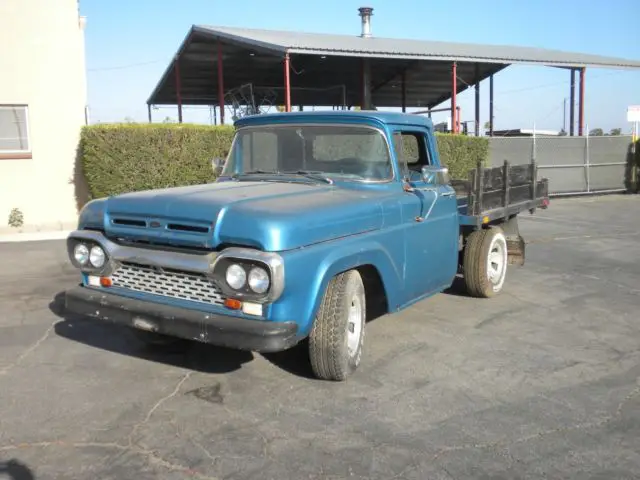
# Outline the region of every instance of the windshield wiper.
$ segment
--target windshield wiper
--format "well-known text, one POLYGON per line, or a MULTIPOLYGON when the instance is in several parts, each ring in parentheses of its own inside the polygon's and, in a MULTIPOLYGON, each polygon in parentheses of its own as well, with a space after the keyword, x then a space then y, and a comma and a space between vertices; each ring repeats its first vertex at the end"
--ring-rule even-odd
POLYGON ((281 172, 275 171, 271 171, 256 169, 258 170, 253 170, 245 172, 235 173, 229 176, 232 180, 237 180, 244 176, 254 174, 278 175, 281 172))
POLYGON ((254 174, 279 176, 284 175, 299 175, 314 180, 330 184, 334 184, 333 180, 324 175, 321 171, 298 170, 294 171, 270 171, 258 169, 240 173, 235 173, 229 177, 235 180, 239 180, 240 178, 254 174))
POLYGON ((301 175, 308 178, 315 180, 322 181, 329 184, 333 184, 333 180, 329 178, 320 171, 299 170, 295 171, 286 171, 281 174, 294 174, 301 175))

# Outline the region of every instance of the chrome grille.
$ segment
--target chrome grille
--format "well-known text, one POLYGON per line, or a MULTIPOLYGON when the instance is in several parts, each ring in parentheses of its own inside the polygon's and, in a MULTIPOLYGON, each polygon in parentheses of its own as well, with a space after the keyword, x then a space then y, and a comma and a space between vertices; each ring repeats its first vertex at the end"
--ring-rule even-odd
POLYGON ((224 301, 222 293, 204 276, 196 273, 173 271, 161 271, 147 266, 125 263, 112 274, 113 286, 146 293, 210 304, 222 305, 224 301))

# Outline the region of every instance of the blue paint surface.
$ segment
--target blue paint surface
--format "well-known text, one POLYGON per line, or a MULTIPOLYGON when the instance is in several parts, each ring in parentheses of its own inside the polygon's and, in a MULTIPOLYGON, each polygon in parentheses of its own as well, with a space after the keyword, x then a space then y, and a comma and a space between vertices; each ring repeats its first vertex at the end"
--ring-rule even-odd
MULTIPOLYGON (((422 135, 433 165, 440 164, 431 121, 421 116, 386 112, 331 111, 265 115, 243 118, 235 124, 240 128, 264 125, 305 124, 336 124, 369 126, 380 130, 391 146, 389 155, 394 178, 384 182, 366 183, 337 179, 331 184, 294 178, 276 178, 264 177, 239 181, 227 179, 209 184, 129 193, 88 203, 81 215, 79 228, 100 228, 111 238, 123 238, 180 247, 218 250, 234 245, 281 253, 285 264, 285 287, 281 298, 266 307, 262 321, 297 321, 301 337, 308 334, 328 283, 333 276, 348 269, 370 266, 377 271, 384 287, 389 311, 396 311, 420 299, 441 291, 450 285, 457 271, 460 219, 456 197, 451 186, 428 186, 416 175, 409 184, 417 190, 410 192, 403 191, 402 173, 393 144, 393 132, 409 129, 422 135), (140 219, 156 222, 156 229, 113 223, 135 221, 140 219), (187 224, 198 231, 170 231, 168 224, 187 224)), ((117 292, 113 293, 207 311, 232 313, 223 308, 129 292, 117 292)))

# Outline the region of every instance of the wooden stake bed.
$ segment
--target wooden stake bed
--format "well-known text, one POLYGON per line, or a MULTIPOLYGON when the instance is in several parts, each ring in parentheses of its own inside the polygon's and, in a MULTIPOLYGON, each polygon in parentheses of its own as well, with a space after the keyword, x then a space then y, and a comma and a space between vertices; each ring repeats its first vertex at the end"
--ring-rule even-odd
POLYGON ((548 179, 537 180, 537 164, 533 162, 529 164, 513 166, 506 160, 503 167, 485 168, 480 162, 476 168, 470 171, 468 180, 452 180, 451 183, 456 192, 461 225, 470 225, 477 226, 503 219, 507 219, 523 211, 528 210, 533 214, 537 208, 547 208, 549 203, 548 192, 548 179))

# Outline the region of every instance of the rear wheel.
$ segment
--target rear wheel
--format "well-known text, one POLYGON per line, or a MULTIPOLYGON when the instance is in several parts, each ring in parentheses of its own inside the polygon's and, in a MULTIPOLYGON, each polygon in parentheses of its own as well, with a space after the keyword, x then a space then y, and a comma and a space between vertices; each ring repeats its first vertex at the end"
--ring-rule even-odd
POLYGON ((507 243, 503 230, 499 227, 491 227, 486 229, 478 230, 469 235, 464 251, 463 266, 463 273, 466 287, 469 294, 474 297, 487 298, 494 296, 502 290, 505 280, 508 261, 507 243))
POLYGON ((314 374, 320 379, 336 381, 343 381, 356 370, 361 361, 366 317, 366 302, 364 284, 358 271, 353 270, 337 275, 329 283, 309 337, 309 350, 311 363, 314 374))

